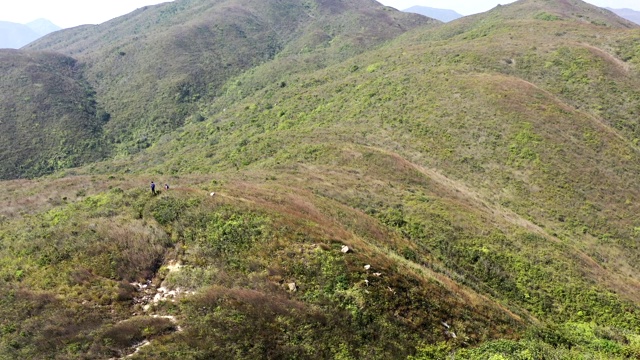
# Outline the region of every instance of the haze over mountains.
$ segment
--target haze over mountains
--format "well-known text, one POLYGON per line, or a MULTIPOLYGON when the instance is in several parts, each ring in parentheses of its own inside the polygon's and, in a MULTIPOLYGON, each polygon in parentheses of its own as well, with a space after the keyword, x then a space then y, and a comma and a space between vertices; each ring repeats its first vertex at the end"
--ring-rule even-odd
POLYGON ((38 19, 26 24, 20 24, 4 21, 0 21, 0 48, 7 48, 18 49, 39 38, 50 33, 62 29, 46 19, 38 19))
POLYGON ((615 9, 607 8, 607 9, 628 20, 632 21, 637 24, 640 24, 640 12, 630 9, 615 9))
POLYGON ((58 31, 19 50, 0 50, 0 178, 0 305, 0 358, 108 359, 129 356, 134 359, 280 358, 329 359, 637 359, 640 355, 640 147, 640 77, 639 26, 608 11, 577 0, 524 0, 448 23, 399 11, 370 0, 181 0, 141 9, 106 23, 58 31))
POLYGON ((422 6, 413 6, 402 11, 407 12, 416 13, 445 22, 449 22, 458 19, 464 16, 452 10, 435 8, 422 6))

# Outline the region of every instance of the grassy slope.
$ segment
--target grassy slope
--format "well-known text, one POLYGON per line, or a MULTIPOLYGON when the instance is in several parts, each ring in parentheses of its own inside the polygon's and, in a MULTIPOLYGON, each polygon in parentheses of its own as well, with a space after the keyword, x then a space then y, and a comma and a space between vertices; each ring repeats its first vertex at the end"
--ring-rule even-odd
POLYGON ((637 358, 640 353, 637 228, 638 190, 633 181, 639 173, 634 119, 625 112, 636 108, 638 67, 632 41, 638 30, 621 30, 570 19, 536 19, 539 10, 527 12, 518 7, 537 3, 531 0, 500 9, 471 23, 455 22, 439 29, 412 32, 384 48, 307 75, 297 73, 269 85, 270 69, 265 65, 226 83, 224 94, 210 104, 206 121, 185 126, 137 156, 97 165, 84 171, 111 174, 4 183, 7 190, 1 199, 2 286, 12 294, 1 301, 8 306, 30 306, 31 322, 14 314, 3 320, 2 352, 8 356, 36 356, 57 351, 61 358, 106 357, 122 354, 141 339, 153 339, 152 345, 140 349, 137 358, 277 357, 330 358, 443 358, 454 351, 457 358, 637 358), (170 287, 194 290, 197 294, 153 307, 151 313, 175 315, 183 331, 145 315, 120 323, 141 309, 130 301, 131 289, 122 282, 150 276, 170 287), (151 198, 138 185, 161 179, 176 188, 151 198), (185 267, 174 273, 159 265, 178 259, 185 267), (521 16, 505 20, 500 13, 509 10, 521 16), (66 308, 64 320, 52 311, 66 308), (287 291, 290 282, 298 284, 297 292, 287 291), (342 255, 342 243, 355 250, 342 255), (68 317, 81 326, 69 328, 68 317), (43 329, 38 322, 58 325, 43 329))
POLYGON ((0 112, 2 116, 0 123, 0 178, 29 177, 102 159, 108 152, 108 146, 101 141, 102 127, 105 119, 100 118, 100 112, 95 103, 95 93, 88 83, 82 78, 76 60, 65 56, 38 52, 29 53, 17 50, 3 50, 0 54, 0 70, 3 75, 0 84, 0 91, 3 95, 0 101, 0 112))
POLYGON ((594 26, 524 20, 499 25, 498 19, 491 25, 495 31, 469 41, 476 30, 442 41, 420 40, 433 32, 416 33, 383 50, 306 77, 295 78, 284 88, 273 86, 260 92, 254 99, 212 117, 207 124, 185 128, 184 134, 176 134, 172 146, 161 145, 140 160, 145 164, 162 163, 156 171, 167 174, 239 167, 279 169, 281 165, 297 161, 330 162, 323 154, 332 154, 344 144, 358 143, 396 152, 413 162, 439 171, 466 184, 482 196, 521 215, 560 239, 576 239, 579 246, 603 263, 616 263, 615 267, 629 276, 636 276, 637 257, 633 216, 637 209, 637 191, 631 185, 638 174, 635 120, 626 110, 637 108, 637 73, 632 59, 625 63, 603 50, 609 47, 615 55, 617 46, 635 32, 600 29, 594 26), (536 36, 515 38, 511 34, 534 25, 540 29, 536 36), (587 35, 595 29, 608 33, 606 40, 592 39, 587 35), (574 30, 560 37, 555 34, 558 26, 574 30), (537 36, 541 31, 550 37, 537 36))
POLYGON ((230 0, 224 1, 183 0, 145 8, 103 24, 92 27, 83 27, 52 35, 29 46, 29 49, 56 51, 78 58, 86 67, 86 76, 96 89, 98 100, 111 115, 111 121, 106 127, 107 134, 123 154, 134 153, 149 146, 162 135, 187 122, 198 121, 207 115, 200 110, 200 104, 206 104, 221 94, 221 86, 231 78, 264 63, 288 58, 299 63, 297 67, 287 67, 287 72, 315 69, 337 62, 394 37, 413 27, 435 21, 426 18, 390 10, 368 0, 346 2, 340 1, 274 1, 230 0))
MULTIPOLYGON (((54 352, 71 359, 86 354, 101 358, 121 354, 142 338, 154 339, 155 345, 139 353, 146 357, 225 358, 285 357, 328 358, 340 353, 372 358, 402 357, 414 353, 416 344, 451 341, 472 344, 499 337, 510 337, 522 330, 523 320, 486 298, 434 271, 428 260, 410 250, 416 245, 362 212, 307 191, 258 181, 217 186, 225 189, 212 198, 202 189, 211 186, 207 177, 192 177, 181 180, 197 188, 175 188, 155 198, 134 187, 132 180, 97 178, 92 181, 82 177, 48 181, 58 190, 48 200, 39 198, 39 182, 8 182, 8 197, 2 200, 5 209, 13 206, 15 211, 6 211, 0 236, 13 240, 2 245, 2 285, 4 293, 17 294, 3 297, 3 310, 10 306, 31 306, 35 309, 3 317, 2 353, 6 356, 35 357, 54 352), (115 329, 126 326, 120 322, 133 312, 141 314, 140 306, 131 305, 132 290, 125 282, 148 279, 151 273, 157 283, 164 278, 165 286, 198 292, 176 303, 161 303, 151 308, 154 313, 176 315, 185 330, 176 333, 162 324, 145 331, 151 316, 130 319, 120 340, 113 338, 115 329), (47 211, 21 217, 17 212, 28 208, 9 199, 20 193, 27 203, 44 202, 34 208, 51 207, 47 211), (156 267, 177 258, 185 267, 173 274, 156 267), (458 338, 452 341, 441 321, 450 323, 458 338), (421 258, 422 265, 403 259, 402 255, 421 258), (290 293, 286 284, 296 282, 299 291, 290 293), (344 243, 354 249, 346 255, 339 250, 344 243), (51 325, 41 328, 35 326, 43 321, 51 325)), ((421 181, 419 174, 410 170, 407 175, 421 181)))
MULTIPOLYGON (((277 180, 281 173, 294 172, 308 188, 373 214, 399 208, 401 229, 414 241, 430 241, 426 249, 437 253, 463 277, 472 276, 472 284, 548 320, 608 322, 638 330, 631 320, 638 311, 626 307, 638 301, 637 201, 639 192, 633 185, 639 173, 634 117, 627 112, 637 107, 637 71, 633 54, 623 61, 618 54, 633 53, 628 39, 634 37, 637 30, 622 30, 570 19, 539 20, 535 11, 531 16, 506 22, 494 13, 461 32, 458 23, 434 31, 414 32, 386 48, 306 77, 294 77, 285 88, 270 87, 245 103, 214 116, 203 126, 189 127, 174 136, 173 146, 159 146, 141 159, 145 164, 170 157, 155 169, 160 174, 240 170, 265 172, 277 180), (431 233, 404 226, 420 227, 429 222, 403 192, 382 194, 382 188, 359 187, 346 181, 349 173, 376 172, 386 174, 380 166, 359 159, 392 152, 425 170, 424 175, 450 185, 473 200, 470 206, 489 208, 490 218, 502 218, 541 238, 509 236, 511 251, 503 248, 504 241, 484 235, 476 243, 463 236, 438 243, 431 233), (319 165, 318 173, 336 172, 333 182, 317 179, 297 162, 319 165), (360 144, 355 153, 358 159, 344 168, 340 158, 354 152, 354 144, 360 144), (487 257, 467 249, 479 247, 487 257), (592 37, 595 30, 604 36, 592 37), (536 26, 535 34, 526 30, 536 26)), ((402 182, 389 187, 417 192, 402 182)), ((458 211, 446 212, 450 218, 458 211)))
POLYGON ((324 67, 371 48, 416 26, 436 21, 392 10, 370 1, 349 2, 331 1, 319 2, 230 0, 226 1, 181 1, 141 9, 98 26, 83 26, 55 33, 32 44, 23 52, 3 52, 3 67, 10 76, 3 77, 0 89, 3 100, 0 115, 7 130, 2 141, 8 166, 0 174, 0 178, 32 177, 107 157, 134 153, 148 147, 164 134, 186 123, 201 121, 207 115, 206 104, 221 94, 221 88, 229 79, 265 63, 274 63, 274 71, 305 71, 324 67), (30 129, 34 111, 39 115, 41 128, 30 129), (35 144, 30 144, 42 131, 49 137, 35 144), (56 97, 42 99, 48 92, 56 97))

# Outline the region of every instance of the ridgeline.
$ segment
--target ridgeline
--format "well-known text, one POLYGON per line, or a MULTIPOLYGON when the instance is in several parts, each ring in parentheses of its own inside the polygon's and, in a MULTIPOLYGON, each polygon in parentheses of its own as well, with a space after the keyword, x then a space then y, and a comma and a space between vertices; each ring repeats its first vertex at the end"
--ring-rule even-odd
POLYGON ((640 357, 640 188, 636 182, 640 175, 640 80, 639 27, 609 12, 577 0, 556 1, 524 0, 446 24, 365 1, 231 1, 180 0, 139 10, 103 24, 66 30, 45 37, 24 50, 1 53, 2 65, 13 77, 2 84, 3 168, 0 204, 0 357, 25 358, 242 359, 268 358, 351 359, 635 359, 640 357), (147 186, 152 180, 162 189, 154 196, 147 186))

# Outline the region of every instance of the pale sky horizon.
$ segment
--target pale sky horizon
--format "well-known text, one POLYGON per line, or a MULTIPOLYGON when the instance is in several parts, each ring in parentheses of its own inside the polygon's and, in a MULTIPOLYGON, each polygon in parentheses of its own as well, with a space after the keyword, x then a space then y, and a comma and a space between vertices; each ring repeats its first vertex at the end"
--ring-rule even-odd
MULTIPOLYGON (((2 0, 6 3, 1 7, 0 16, 0 21, 6 21, 24 24, 40 18, 44 18, 63 28, 72 27, 85 24, 98 24, 133 11, 141 7, 170 1, 164 0, 33 0, 20 0, 16 1, 2 0)), ((382 4, 403 10, 415 5, 454 10, 463 15, 467 15, 487 11, 499 4, 508 4, 517 0, 382 0, 378 0, 382 4)), ((640 11, 640 0, 586 0, 592 4, 603 7, 618 8, 628 8, 640 11)))

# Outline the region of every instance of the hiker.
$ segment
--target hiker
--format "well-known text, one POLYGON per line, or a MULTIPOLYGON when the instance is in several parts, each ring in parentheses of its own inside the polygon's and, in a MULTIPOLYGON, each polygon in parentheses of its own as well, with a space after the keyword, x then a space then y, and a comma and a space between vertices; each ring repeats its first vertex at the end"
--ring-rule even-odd
POLYGON ((152 180, 151 185, 151 191, 153 195, 156 195, 155 186, 155 184, 152 180))
POLYGON ((166 182, 164 186, 165 190, 169 190, 169 186, 166 182))

